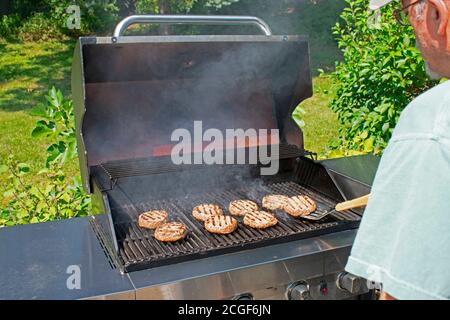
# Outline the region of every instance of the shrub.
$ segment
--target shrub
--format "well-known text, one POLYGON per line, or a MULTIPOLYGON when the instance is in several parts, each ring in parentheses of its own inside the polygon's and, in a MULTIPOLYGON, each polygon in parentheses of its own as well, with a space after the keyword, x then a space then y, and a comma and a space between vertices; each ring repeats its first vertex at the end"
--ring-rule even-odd
POLYGON ((79 0, 74 1, 68 0, 46 0, 50 2, 52 10, 51 13, 51 18, 59 27, 64 33, 74 35, 82 34, 99 33, 110 31, 117 21, 119 9, 116 0, 93 0, 89 1, 79 0), (71 5, 77 5, 80 7, 81 19, 81 30, 72 30, 67 28, 67 21, 69 17, 69 13, 67 13, 67 8, 71 5))
POLYGON ((48 11, 49 7, 48 6, 48 0, 8 0, 12 2, 11 3, 12 10, 16 13, 22 18, 27 18, 31 16, 36 12, 43 12, 48 11))
POLYGON ((32 114, 42 118, 37 122, 35 127, 31 133, 32 137, 49 137, 55 142, 47 148, 47 157, 45 165, 47 168, 52 164, 56 162, 63 166, 67 159, 71 159, 76 156, 77 148, 74 124, 73 104, 71 100, 65 100, 61 92, 53 87, 49 92, 47 98, 47 105, 39 104, 32 110, 32 114))
POLYGON ((341 13, 341 21, 336 24, 333 31, 344 57, 344 61, 336 64, 336 70, 332 75, 338 87, 336 98, 331 102, 331 107, 339 116, 341 141, 334 144, 337 148, 367 152, 381 153, 388 143, 401 112, 408 103, 418 94, 434 85, 426 75, 424 62, 415 46, 415 39, 412 27, 405 27, 398 24, 393 16, 393 9, 399 4, 395 2, 385 8, 372 27, 368 26, 368 19, 374 20, 377 16, 372 16, 368 9, 368 0, 346 0, 349 6, 341 13))
MULTIPOLYGON (((239 1, 240 0, 165 0, 166 4, 170 9, 171 13, 187 13, 197 5, 198 6, 206 8, 213 8, 217 10, 230 5, 239 1)), ((159 11, 158 7, 161 1, 157 0, 135 0, 135 7, 137 13, 158 13, 159 11)))
POLYGON ((9 189, 5 192, 4 197, 9 200, 6 206, 0 210, 0 227, 31 223, 44 222, 51 220, 57 220, 89 215, 90 208, 90 199, 84 192, 79 178, 75 178, 71 183, 67 183, 67 178, 62 169, 58 164, 53 164, 46 168, 42 169, 38 174, 43 181, 40 185, 32 184, 26 182, 26 177, 30 172, 30 168, 24 163, 18 163, 11 155, 7 160, 5 164, 0 165, 0 171, 8 171, 10 175, 8 181, 9 185, 9 189))
POLYGON ((220 9, 223 7, 231 5, 234 3, 238 2, 240 0, 206 0, 205 6, 207 7, 211 7, 216 9, 220 9))
POLYGON ((90 197, 84 193, 79 176, 69 181, 63 169, 67 159, 76 157, 76 144, 72 101, 64 99, 60 91, 53 88, 49 92, 46 105, 40 105, 33 109, 33 113, 41 117, 32 133, 33 137, 47 136, 53 139, 54 143, 48 147, 46 162, 38 173, 41 183, 35 184, 27 183, 27 175, 31 174, 28 164, 17 162, 12 155, 0 165, 0 172, 9 172, 8 186, 4 196, 6 200, 6 206, 0 210, 0 227, 20 224, 41 222, 58 219, 63 219, 88 215, 90 211, 90 197))
POLYGON ((19 38, 24 41, 47 41, 51 39, 59 39, 63 38, 63 35, 57 26, 43 13, 37 13, 23 23, 19 30, 19 38))
POLYGON ((36 1, 26 0, 15 0, 12 7, 17 14, 4 17, 0 20, 0 36, 5 36, 4 34, 19 36, 23 40, 28 41, 32 41, 54 39, 60 39, 66 36, 73 36, 73 37, 95 33, 103 33, 111 30, 119 18, 117 0, 92 0, 88 1, 80 0, 40 0, 36 1), (67 11, 70 5, 77 5, 80 9, 81 21, 79 29, 69 29, 67 22, 70 20, 72 13, 67 11), (11 27, 11 21, 14 22, 14 28, 11 27))
POLYGON ((1 17, 0 18, 0 37, 6 38, 10 38, 15 36, 17 34, 21 24, 21 20, 19 15, 15 14, 11 14, 13 15, 5 15, 1 17))

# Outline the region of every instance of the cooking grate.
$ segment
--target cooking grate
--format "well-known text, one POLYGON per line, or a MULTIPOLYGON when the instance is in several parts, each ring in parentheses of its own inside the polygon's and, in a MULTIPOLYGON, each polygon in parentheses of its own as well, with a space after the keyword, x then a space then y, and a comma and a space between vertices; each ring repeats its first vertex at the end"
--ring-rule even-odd
POLYGON ((289 196, 304 194, 311 196, 317 203, 317 210, 322 211, 327 210, 335 205, 334 202, 311 190, 305 188, 293 182, 266 184, 253 182, 248 186, 240 189, 210 192, 199 195, 182 198, 160 200, 124 205, 120 207, 112 208, 113 212, 120 210, 125 211, 129 216, 133 217, 131 221, 123 221, 115 224, 119 247, 119 252, 126 271, 131 271, 168 264, 229 252, 299 239, 347 229, 355 228, 359 224, 360 216, 354 212, 335 213, 320 221, 313 222, 294 218, 281 211, 276 212, 279 222, 276 226, 263 230, 259 230, 246 227, 242 222, 242 218, 238 217, 239 227, 234 233, 227 235, 217 235, 209 233, 204 229, 203 224, 194 219, 191 215, 192 207, 202 203, 217 203, 227 212, 229 202, 238 199, 250 199, 261 205, 261 200, 264 195, 271 194, 283 194, 289 196), (153 209, 163 209, 168 211, 171 220, 185 223, 189 230, 187 237, 182 241, 175 243, 162 243, 153 238, 153 231, 140 228, 136 225, 138 214, 153 209))
MULTIPOLYGON (((112 180, 129 177, 146 175, 159 174, 166 172, 172 172, 195 169, 201 169, 205 166, 197 165, 184 165, 174 164, 170 156, 163 156, 161 157, 146 158, 127 160, 120 160, 107 162, 100 165, 99 166, 106 175, 112 180)), ((296 158, 303 155, 303 151, 298 148, 297 146, 284 144, 279 144, 279 160, 296 158)), ((255 148, 245 148, 247 155, 249 150, 255 148)), ((226 163, 226 159, 224 158, 224 163, 226 163)), ((225 151, 223 156, 226 157, 225 151)))

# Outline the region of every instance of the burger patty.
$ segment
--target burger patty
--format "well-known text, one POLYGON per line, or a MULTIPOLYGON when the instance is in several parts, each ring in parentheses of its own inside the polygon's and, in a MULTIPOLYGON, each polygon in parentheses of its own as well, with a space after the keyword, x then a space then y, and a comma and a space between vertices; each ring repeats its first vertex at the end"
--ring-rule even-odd
POLYGON ((307 216, 313 212, 317 209, 317 206, 314 200, 313 200, 309 197, 305 195, 298 195, 300 196, 296 196, 289 198, 283 209, 290 215, 294 217, 296 217, 307 216))
POLYGON ((205 223, 205 229, 210 232, 212 233, 221 234, 228 234, 233 232, 237 229, 238 225, 238 223, 236 219, 230 216, 227 216, 222 215, 218 216, 213 216, 208 219, 205 223))
POLYGON ((229 205, 229 210, 232 215, 237 216, 244 216, 248 213, 250 212, 257 211, 258 209, 258 205, 254 202, 250 200, 234 200, 236 201, 232 201, 229 205))
POLYGON ((283 209, 285 205, 289 198, 289 197, 282 195, 268 195, 263 198, 262 202, 262 206, 267 209, 271 211, 274 211, 279 209, 283 209))
POLYGON ((162 242, 174 242, 182 239, 186 236, 187 232, 187 228, 183 223, 177 222, 170 222, 162 225, 157 228, 154 233, 154 237, 158 240, 162 242))
POLYGON ((194 217, 196 219, 204 222, 213 216, 218 216, 223 215, 223 211, 222 210, 218 205, 214 204, 202 204, 198 206, 197 206, 193 209, 192 214, 194 217))
POLYGON ((272 214, 265 211, 255 211, 246 214, 243 220, 244 224, 252 228, 259 229, 264 229, 268 228, 277 224, 278 222, 277 218, 272 214))
POLYGON ((165 210, 153 210, 151 211, 145 212, 139 215, 138 222, 139 227, 150 229, 155 229, 161 225, 167 222, 168 214, 165 210))

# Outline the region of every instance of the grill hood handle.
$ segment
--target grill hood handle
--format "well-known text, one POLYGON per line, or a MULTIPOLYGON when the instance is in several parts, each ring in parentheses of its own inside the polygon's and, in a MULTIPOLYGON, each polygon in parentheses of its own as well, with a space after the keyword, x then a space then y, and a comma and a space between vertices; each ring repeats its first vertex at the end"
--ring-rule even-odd
POLYGON ((117 38, 122 36, 125 31, 130 25, 137 24, 146 24, 150 23, 161 24, 181 24, 204 25, 222 25, 235 26, 252 25, 257 27, 267 36, 272 36, 272 31, 266 22, 259 18, 254 16, 243 16, 221 15, 133 15, 124 19, 116 26, 113 37, 113 42, 117 41, 117 38))

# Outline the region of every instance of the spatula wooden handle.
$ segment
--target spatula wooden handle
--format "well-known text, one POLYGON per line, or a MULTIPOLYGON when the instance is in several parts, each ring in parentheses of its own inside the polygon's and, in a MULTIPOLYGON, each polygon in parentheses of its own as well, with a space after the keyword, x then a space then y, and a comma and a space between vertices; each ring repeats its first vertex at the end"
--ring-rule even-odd
POLYGON ((370 194, 362 197, 358 198, 348 201, 337 204, 335 208, 337 212, 338 211, 343 211, 347 210, 361 207, 367 205, 369 198, 370 194))

